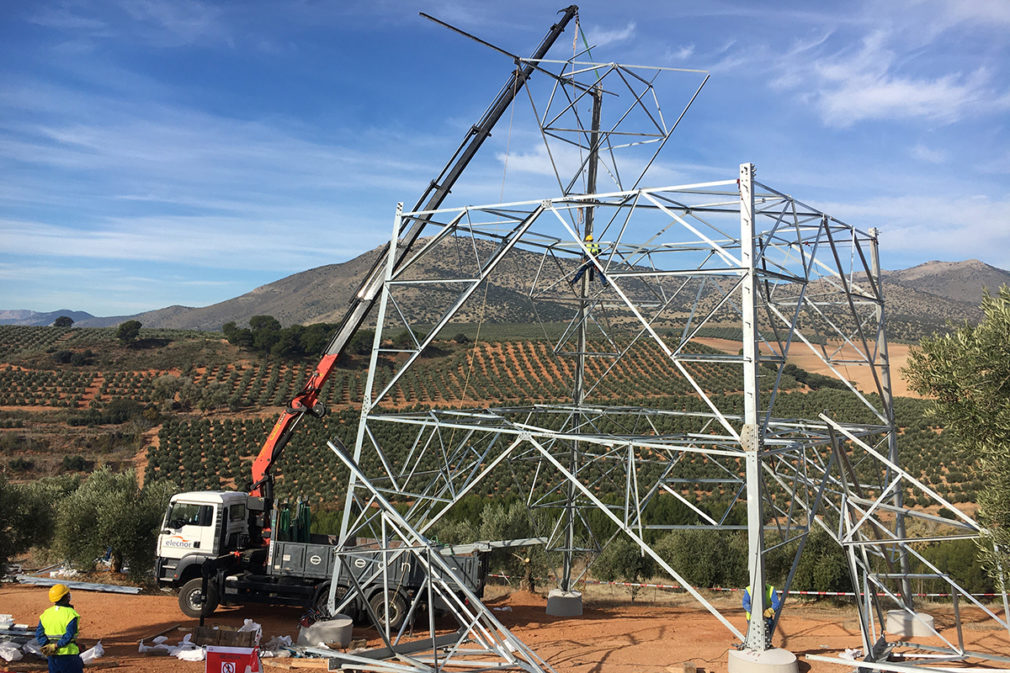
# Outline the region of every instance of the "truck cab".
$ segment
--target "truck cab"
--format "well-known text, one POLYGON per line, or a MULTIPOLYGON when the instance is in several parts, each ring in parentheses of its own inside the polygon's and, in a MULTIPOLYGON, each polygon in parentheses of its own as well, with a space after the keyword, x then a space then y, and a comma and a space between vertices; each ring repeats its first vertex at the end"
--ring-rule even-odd
POLYGON ((201 577, 201 565, 208 559, 247 548, 251 535, 250 522, 263 508, 262 499, 252 497, 245 493, 229 491, 209 491, 205 492, 187 492, 174 495, 169 503, 158 538, 155 574, 158 583, 179 586, 194 578, 201 577))

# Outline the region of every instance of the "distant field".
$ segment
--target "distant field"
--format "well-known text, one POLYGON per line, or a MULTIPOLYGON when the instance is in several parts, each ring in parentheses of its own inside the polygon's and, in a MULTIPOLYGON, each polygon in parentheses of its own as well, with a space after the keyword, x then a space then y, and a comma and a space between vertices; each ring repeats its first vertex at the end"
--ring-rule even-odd
MULTIPOLYGON (((889 343, 888 348, 892 381, 892 394, 896 396, 922 398, 918 394, 911 390, 901 372, 906 365, 912 345, 889 343)), ((826 364, 803 343, 792 345, 788 361, 810 372, 827 376, 835 376, 826 364)), ((872 374, 867 366, 846 366, 842 365, 836 367, 847 379, 853 382, 860 391, 868 393, 876 392, 872 374)), ((741 342, 717 338, 700 338, 695 340, 726 353, 738 353, 741 347, 741 342)), ((832 344, 824 347, 830 351, 832 344)))

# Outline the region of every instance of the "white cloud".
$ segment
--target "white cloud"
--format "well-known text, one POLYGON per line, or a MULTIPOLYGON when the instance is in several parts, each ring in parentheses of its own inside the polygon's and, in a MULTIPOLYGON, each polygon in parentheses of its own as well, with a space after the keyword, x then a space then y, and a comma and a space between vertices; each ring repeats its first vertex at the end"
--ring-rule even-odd
POLYGON ((951 26, 966 23, 991 27, 997 29, 1001 26, 1010 26, 1010 4, 1003 0, 955 0, 932 3, 943 26, 951 26))
POLYGON ((208 35, 218 31, 218 20, 221 15, 221 10, 210 5, 194 0, 174 0, 170 2, 162 2, 158 0, 127 0, 121 3, 122 9, 135 20, 153 27, 187 44, 191 44, 208 35))
POLYGON ((910 154, 914 158, 929 163, 936 164, 943 163, 946 159, 946 154, 941 151, 932 149, 920 143, 911 148, 910 154))
POLYGON ((691 57, 695 51, 695 44, 690 44, 684 45, 672 52, 668 52, 668 58, 676 60, 685 60, 691 57))
POLYGON ((951 260, 975 258, 1005 269, 1010 269, 1010 197, 996 198, 985 195, 957 195, 920 194, 895 197, 877 197, 861 202, 818 204, 824 211, 840 217, 844 221, 860 223, 860 229, 877 226, 881 231, 881 249, 891 255, 909 255, 927 259, 941 256, 951 260))
POLYGON ((34 13, 26 18, 30 22, 42 26, 58 30, 89 34, 93 36, 108 36, 110 33, 107 25, 104 21, 94 18, 77 14, 65 7, 41 6, 34 13))
POLYGON ((875 119, 895 120, 920 119, 949 124, 970 115, 1008 109, 1007 95, 995 91, 990 70, 980 66, 968 72, 950 72, 927 75, 902 72, 906 56, 897 52, 899 39, 890 31, 878 29, 865 36, 858 47, 827 54, 823 54, 827 36, 791 50, 775 64, 776 76, 772 84, 780 88, 805 90, 801 100, 808 100, 816 107, 825 125, 844 128, 860 121, 875 119))
MULTIPOLYGON (((630 39, 635 35, 636 29, 636 23, 633 21, 629 21, 624 28, 608 29, 594 27, 584 31, 585 36, 591 47, 601 47, 630 39)), ((580 48, 583 46, 580 41, 580 48)))
POLYGON ((0 232, 6 256, 46 257, 171 263, 214 268, 247 269, 251 268, 268 269, 295 268, 313 262, 317 265, 352 256, 356 251, 356 236, 318 235, 316 243, 325 247, 314 254, 308 250, 302 237, 284 235, 299 230, 299 222, 267 218, 251 221, 245 218, 204 216, 191 217, 155 216, 112 218, 88 229, 34 221, 0 220, 0 232))

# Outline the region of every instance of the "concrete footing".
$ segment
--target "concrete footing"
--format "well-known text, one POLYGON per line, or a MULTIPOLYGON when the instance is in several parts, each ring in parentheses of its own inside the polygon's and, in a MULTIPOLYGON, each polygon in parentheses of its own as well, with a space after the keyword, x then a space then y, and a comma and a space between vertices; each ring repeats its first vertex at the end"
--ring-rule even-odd
POLYGON ((747 650, 729 650, 728 669, 729 673, 798 673, 798 663, 795 655, 784 649, 776 648, 758 652, 747 650))
POLYGON ((581 592, 574 591, 566 592, 559 589, 552 589, 549 593, 546 608, 546 614, 553 616, 567 617, 580 616, 583 614, 583 604, 581 592))
POLYGON ((309 627, 300 627, 297 641, 297 645, 314 646, 324 645, 328 647, 343 648, 349 645, 352 633, 353 619, 344 615, 337 615, 331 619, 317 621, 309 627))
POLYGON ((918 611, 914 616, 903 610, 891 610, 886 613, 884 631, 889 634, 901 638, 908 638, 916 636, 926 636, 933 635, 934 620, 932 616, 918 611))

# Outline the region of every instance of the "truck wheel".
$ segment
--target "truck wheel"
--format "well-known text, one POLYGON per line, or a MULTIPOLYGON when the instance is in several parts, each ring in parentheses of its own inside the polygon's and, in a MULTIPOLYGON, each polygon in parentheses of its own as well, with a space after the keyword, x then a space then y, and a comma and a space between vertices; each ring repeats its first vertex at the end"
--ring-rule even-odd
MULTIPOLYGON (((319 587, 313 606, 314 610, 324 619, 328 619, 332 617, 327 607, 329 592, 329 584, 319 587)), ((335 598, 338 605, 346 595, 348 590, 346 586, 338 585, 335 598)), ((344 609, 344 614, 353 618, 354 614, 353 606, 349 606, 344 609)))
POLYGON ((218 605, 218 598, 216 590, 210 582, 208 586, 206 600, 202 600, 201 594, 203 582, 201 578, 194 578, 185 583, 179 593, 179 605, 182 612, 187 616, 193 618, 206 617, 213 613, 218 605))
POLYGON ((401 626, 406 618, 407 610, 406 602, 401 594, 397 592, 390 592, 388 606, 385 604, 383 591, 378 591, 369 601, 369 605, 378 618, 380 623, 384 625, 388 619, 390 630, 396 630, 401 626))

